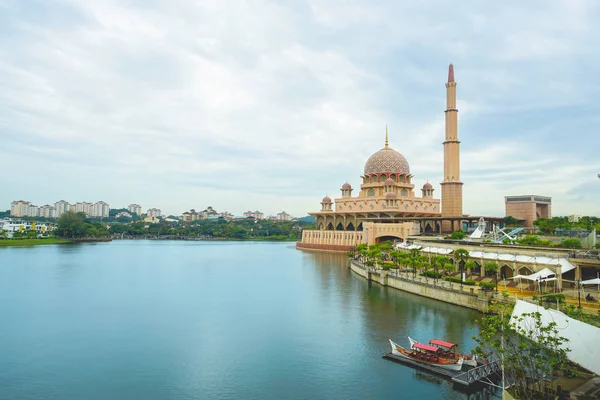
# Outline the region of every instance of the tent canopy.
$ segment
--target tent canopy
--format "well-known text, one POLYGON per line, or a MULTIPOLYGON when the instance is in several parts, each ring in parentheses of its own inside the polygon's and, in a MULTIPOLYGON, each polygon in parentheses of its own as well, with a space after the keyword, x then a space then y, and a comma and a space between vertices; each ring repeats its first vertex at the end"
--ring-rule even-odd
POLYGON ((517 275, 511 278, 512 279, 525 279, 535 281, 541 280, 546 281, 556 280, 556 274, 548 268, 545 268, 533 274, 529 275, 517 275))
POLYGON ((596 284, 600 285, 600 278, 596 278, 587 280, 581 282, 581 284, 586 285, 592 285, 592 284, 596 285, 596 284))

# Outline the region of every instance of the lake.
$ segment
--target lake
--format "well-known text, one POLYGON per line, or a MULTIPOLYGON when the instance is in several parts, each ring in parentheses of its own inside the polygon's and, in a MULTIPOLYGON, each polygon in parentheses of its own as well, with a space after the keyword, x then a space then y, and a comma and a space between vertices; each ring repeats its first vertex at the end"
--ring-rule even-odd
POLYGON ((472 348, 478 312, 372 284, 349 271, 344 255, 296 251, 293 243, 159 241, 117 241, 106 243, 42 246, 26 248, 0 248, 0 399, 421 399, 494 398, 485 393, 468 394, 454 390, 450 382, 381 358, 389 350, 388 337, 406 345, 408 334, 424 342, 434 337, 459 343, 465 352, 472 348))

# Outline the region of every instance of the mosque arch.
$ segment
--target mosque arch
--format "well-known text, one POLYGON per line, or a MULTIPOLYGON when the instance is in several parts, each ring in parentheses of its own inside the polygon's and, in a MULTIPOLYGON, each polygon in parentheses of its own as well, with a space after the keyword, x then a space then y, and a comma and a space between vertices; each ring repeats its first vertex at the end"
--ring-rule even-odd
POLYGON ((346 225, 346 230, 349 231, 353 231, 355 230, 354 226, 352 222, 349 222, 347 226, 346 225))
POLYGON ((368 190, 367 195, 368 196, 375 196, 375 194, 376 194, 374 189, 372 188, 368 190))
POLYGON ((404 188, 403 190, 402 188, 401 195, 402 196, 406 197, 408 194, 407 189, 404 188))
POLYGON ((523 275, 525 276, 530 275, 534 273, 532 269, 530 267, 526 266, 522 266, 518 268, 518 273, 519 275, 523 275))
POLYGON ((363 231, 363 226, 362 222, 360 222, 356 229, 358 231, 363 231))
POLYGON ((513 277, 514 275, 512 267, 506 264, 503 264, 500 269, 499 271, 500 277, 500 279, 505 280, 505 279, 513 277))
POLYGON ((344 227, 342 223, 340 221, 336 226, 336 230, 339 231, 343 231, 344 229, 344 227))
POLYGON ((334 230, 334 229, 333 225, 330 221, 327 226, 327 229, 325 230, 334 230))

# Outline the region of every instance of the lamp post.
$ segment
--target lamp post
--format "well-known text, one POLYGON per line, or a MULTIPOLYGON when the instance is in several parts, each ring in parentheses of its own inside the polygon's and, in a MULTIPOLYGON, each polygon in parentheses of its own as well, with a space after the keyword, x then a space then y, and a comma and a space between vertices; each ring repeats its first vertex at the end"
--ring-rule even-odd
POLYGON ((577 280, 579 281, 576 281, 577 285, 578 297, 578 308, 581 308, 581 289, 582 283, 581 285, 581 280, 577 280))

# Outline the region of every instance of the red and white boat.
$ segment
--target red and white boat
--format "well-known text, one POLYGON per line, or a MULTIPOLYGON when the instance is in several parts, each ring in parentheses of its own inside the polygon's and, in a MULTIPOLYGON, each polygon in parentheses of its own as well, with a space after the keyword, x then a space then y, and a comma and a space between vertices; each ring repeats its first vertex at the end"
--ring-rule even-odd
MULTIPOLYGON (((440 355, 445 358, 457 359, 457 360, 462 358, 464 361, 464 365, 475 367, 477 366, 477 359, 476 355, 471 356, 462 354, 456 352, 458 345, 448 342, 436 339, 429 340, 429 345, 434 346, 440 349, 440 355)), ((408 338, 411 344, 411 350, 414 345, 420 343, 413 338, 409 337, 408 338)))
POLYGON ((411 342, 411 349, 406 349, 394 342, 390 339, 389 341, 392 348, 392 354, 414 361, 418 363, 454 371, 460 371, 464 362, 462 358, 457 359, 451 358, 443 358, 441 349, 435 346, 411 342))

